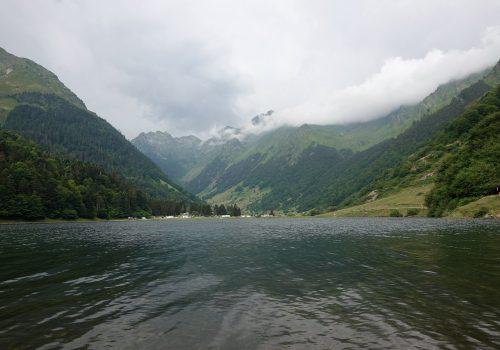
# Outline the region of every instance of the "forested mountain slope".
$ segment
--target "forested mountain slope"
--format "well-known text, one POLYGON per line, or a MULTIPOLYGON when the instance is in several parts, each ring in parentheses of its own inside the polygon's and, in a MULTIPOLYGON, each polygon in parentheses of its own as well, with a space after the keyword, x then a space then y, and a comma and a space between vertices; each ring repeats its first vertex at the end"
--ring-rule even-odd
POLYGON ((211 197, 215 201, 220 200, 235 201, 239 198, 253 198, 247 207, 256 211, 275 210, 295 210, 301 212, 315 208, 323 210, 353 203, 357 200, 352 195, 363 189, 367 191, 372 187, 373 182, 380 178, 388 169, 398 166, 404 159, 429 142, 453 120, 461 115, 468 106, 492 89, 492 83, 500 81, 500 70, 498 65, 483 79, 463 90, 445 107, 413 123, 411 127, 395 138, 389 139, 361 152, 351 154, 347 151, 339 151, 333 148, 321 146, 313 146, 305 150, 302 157, 295 159, 273 159, 269 161, 262 161, 264 155, 258 154, 244 162, 240 162, 227 168, 220 176, 217 182, 217 190, 222 193, 211 197), (244 180, 236 182, 240 177, 244 173, 244 180))
MULTIPOLYGON (((462 90, 476 83, 490 73, 491 69, 472 75, 465 79, 454 81, 439 87, 436 91, 414 106, 404 106, 384 117, 373 121, 344 125, 332 125, 322 126, 305 124, 299 127, 284 127, 259 135, 235 138, 220 143, 204 142, 193 136, 176 138, 164 132, 142 134, 132 141, 136 146, 170 174, 170 169, 175 172, 176 179, 192 192, 214 203, 237 203, 256 212, 271 210, 300 211, 333 205, 346 195, 341 193, 334 201, 321 198, 326 195, 323 191, 316 192, 318 178, 322 186, 329 186, 330 181, 325 174, 335 174, 350 163, 346 161, 357 152, 365 151, 378 143, 396 136, 411 127, 413 123, 449 104, 462 90)), ((353 189, 349 186, 347 192, 353 189)))
MULTIPOLYGON (((428 207, 428 214, 432 216, 453 215, 454 209, 467 205, 468 209, 456 209, 461 212, 460 216, 473 216, 478 209, 488 212, 487 207, 500 207, 498 195, 486 200, 481 197, 496 194, 500 179, 498 164, 500 141, 498 126, 499 122, 500 71, 498 63, 494 70, 484 79, 484 85, 497 83, 497 87, 478 100, 469 104, 462 113, 452 113, 453 117, 449 123, 414 152, 402 158, 393 166, 386 169, 373 181, 367 183, 362 190, 350 196, 344 201, 343 206, 363 205, 357 209, 340 211, 338 215, 353 214, 360 210, 375 210, 381 206, 377 204, 381 199, 397 208, 397 203, 389 199, 399 197, 406 193, 405 198, 411 193, 422 195, 429 192, 425 199, 425 203, 428 207), (468 204, 479 199, 481 204, 476 205, 468 204)), ((423 197, 410 199, 413 203, 422 202, 422 209, 424 204, 423 197)))
POLYGON ((485 215, 500 216, 500 196, 498 196, 498 187, 500 183, 500 168, 498 160, 500 156, 500 86, 469 106, 464 112, 450 123, 429 142, 425 144, 412 154, 405 158, 396 166, 386 170, 382 176, 358 193, 350 197, 351 207, 332 214, 336 216, 369 215, 389 215, 391 208, 399 215, 409 215, 408 203, 413 203, 413 215, 425 213, 430 216, 454 216, 479 217, 485 215), (415 207, 419 202, 421 206, 415 207))
POLYGON ((51 73, 34 62, 9 54, 3 50, 0 53, 0 88, 0 107, 4 116, 0 121, 0 126, 5 129, 17 132, 36 142, 48 151, 70 155, 79 160, 98 164, 108 171, 119 174, 137 186, 149 196, 160 199, 176 201, 196 201, 196 198, 171 181, 156 165, 133 146, 125 137, 106 121, 86 109, 82 102, 51 73))
POLYGON ((107 173, 100 167, 90 164, 51 155, 43 151, 34 143, 17 134, 0 130, 0 218, 9 219, 40 219, 45 217, 70 219, 83 218, 121 218, 131 216, 141 216, 151 214, 147 198, 143 193, 128 183, 121 177, 107 173))
POLYGON ((458 207, 488 195, 499 195, 500 182, 500 85, 498 87, 469 108, 446 129, 429 148, 428 152, 447 152, 435 176, 435 186, 427 197, 426 202, 431 216, 440 216, 449 212, 458 207))
MULTIPOLYGON (((428 115, 397 137, 379 144, 365 151, 358 153, 344 165, 331 181, 325 192, 328 196, 329 205, 336 206, 343 202, 351 195, 364 188, 368 190, 376 180, 382 176, 387 170, 397 166, 406 158, 435 137, 435 135, 446 127, 450 121, 459 116, 468 106, 487 92, 491 90, 491 86, 481 81, 461 92, 448 106, 435 113, 428 115)), ((350 204, 349 200, 343 204, 350 204)))
MULTIPOLYGON (((464 90, 445 107, 414 122, 411 127, 395 138, 389 139, 365 150, 354 154, 347 150, 339 151, 332 147, 312 146, 302 151, 301 156, 297 158, 272 158, 265 161, 266 155, 258 153, 244 161, 239 162, 226 168, 217 180, 215 191, 207 193, 211 201, 233 201, 250 196, 253 200, 246 206, 254 211, 277 210, 293 210, 301 212, 315 208, 322 209, 338 206, 354 193, 365 187, 378 178, 387 169, 395 166, 405 157, 427 142, 453 119, 462 113, 467 106, 492 88, 485 80, 481 80, 464 90), (245 175, 242 181, 236 182, 239 173, 245 175)), ((490 78, 499 76, 497 67, 487 75, 490 78)))

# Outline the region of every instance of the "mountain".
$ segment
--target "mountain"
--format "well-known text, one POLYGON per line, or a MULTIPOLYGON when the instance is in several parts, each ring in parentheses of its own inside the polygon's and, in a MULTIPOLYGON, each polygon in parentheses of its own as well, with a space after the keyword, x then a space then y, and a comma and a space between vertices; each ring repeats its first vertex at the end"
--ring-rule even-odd
POLYGON ((34 141, 47 151, 71 156, 81 161, 95 163, 112 173, 119 174, 143 191, 150 197, 165 200, 190 202, 198 200, 168 178, 157 165, 139 151, 118 131, 106 121, 87 109, 81 100, 59 81, 56 76, 41 66, 29 60, 11 55, 1 48, 0 58, 0 127, 12 131, 17 132, 34 141))
POLYGON ((133 144, 156 163, 164 172, 169 174, 174 181, 181 183, 183 178, 189 170, 195 167, 201 160, 203 147, 201 147, 202 141, 198 138, 194 136, 187 136, 176 138, 165 132, 156 132, 142 133, 132 140, 133 144))
MULTIPOLYGON (((314 208, 324 208, 336 206, 376 177, 387 166, 393 166, 396 158, 389 156, 390 151, 399 157, 427 140, 430 135, 443 126, 451 115, 460 111, 463 105, 453 101, 465 89, 475 86, 463 103, 467 103, 483 94, 492 87, 482 79, 493 75, 490 69, 483 72, 440 86, 436 91, 414 106, 403 106, 386 116, 372 121, 345 125, 332 125, 322 126, 305 124, 299 127, 282 127, 263 134, 246 137, 244 131, 236 130, 232 139, 221 137, 198 143, 181 157, 177 157, 173 147, 162 148, 162 142, 150 134, 145 134, 140 138, 132 141, 138 148, 160 164, 166 164, 175 158, 182 169, 177 178, 186 188, 212 203, 235 203, 252 211, 259 212, 270 210, 295 211, 301 212, 314 208), (437 122, 429 121, 416 127, 419 121, 434 114, 451 103, 454 107, 434 117, 437 122), (422 132, 422 139, 416 140, 414 134, 422 132), (379 154, 385 161, 375 159, 379 154), (398 141, 398 137, 406 132, 405 136, 398 141), (400 155, 397 146, 404 150, 400 155), (196 153, 196 157, 188 156, 196 153)), ((252 124, 266 123, 273 113, 269 111, 253 118, 252 124)))
POLYGON ((397 215, 415 215, 473 217, 488 215, 500 217, 500 198, 497 193, 500 182, 500 164, 497 160, 500 156, 500 84, 495 89, 469 105, 464 112, 458 115, 428 142, 421 146, 413 153, 403 158, 394 167, 386 169, 383 174, 347 201, 348 207, 327 215, 339 216, 372 215, 390 215, 391 211, 397 215))
POLYGON ((372 187, 372 183, 385 175, 387 170, 397 166, 404 159, 429 142, 453 120, 459 116, 468 106, 493 88, 483 81, 479 81, 461 92, 449 105, 423 118, 396 138, 387 140, 355 155, 336 172, 334 178, 329 180, 318 179, 318 183, 329 182, 324 189, 313 189, 313 197, 315 192, 319 197, 323 192, 322 200, 317 200, 324 206, 351 205, 355 200, 354 194, 363 189, 367 192, 372 187))

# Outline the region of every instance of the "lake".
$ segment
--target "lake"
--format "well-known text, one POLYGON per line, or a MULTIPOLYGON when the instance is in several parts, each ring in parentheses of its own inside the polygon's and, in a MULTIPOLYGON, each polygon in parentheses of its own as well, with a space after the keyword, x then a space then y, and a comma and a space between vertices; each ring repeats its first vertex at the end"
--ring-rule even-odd
POLYGON ((456 221, 440 219, 225 219, 0 225, 0 349, 102 349, 360 349, 500 349, 500 222, 484 220, 456 221))

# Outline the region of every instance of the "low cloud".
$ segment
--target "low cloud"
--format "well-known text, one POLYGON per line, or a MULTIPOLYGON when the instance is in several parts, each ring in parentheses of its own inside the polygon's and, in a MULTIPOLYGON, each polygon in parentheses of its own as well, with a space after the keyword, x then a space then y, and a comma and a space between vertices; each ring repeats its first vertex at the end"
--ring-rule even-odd
POLYGON ((456 50, 444 51, 436 49, 429 51, 423 58, 413 58, 393 57, 386 60, 378 73, 371 76, 361 84, 337 90, 332 91, 322 96, 314 96, 305 103, 278 112, 275 116, 275 124, 287 124, 298 125, 306 123, 319 124, 332 124, 365 121, 378 118, 387 114, 402 105, 411 105, 417 103, 435 90, 440 85, 458 79, 464 78, 473 73, 479 72, 495 64, 500 59, 500 27, 490 27, 482 35, 481 46, 465 50, 456 50))

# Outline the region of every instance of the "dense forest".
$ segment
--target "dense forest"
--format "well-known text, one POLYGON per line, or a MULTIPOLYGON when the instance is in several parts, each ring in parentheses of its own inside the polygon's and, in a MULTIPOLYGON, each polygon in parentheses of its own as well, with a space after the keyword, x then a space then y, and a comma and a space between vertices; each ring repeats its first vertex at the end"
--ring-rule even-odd
POLYGON ((425 200, 431 216, 440 216, 448 211, 484 196, 497 193, 500 182, 500 86, 470 107, 460 117, 453 121, 431 146, 434 151, 449 153, 436 173, 435 186, 425 200))
POLYGON ((140 191, 120 177, 107 173, 100 167, 90 164, 51 155, 42 150, 34 143, 15 133, 0 131, 0 218, 12 218, 37 219, 46 217, 71 219, 82 218, 113 218, 149 215, 149 209, 147 197, 140 191))

